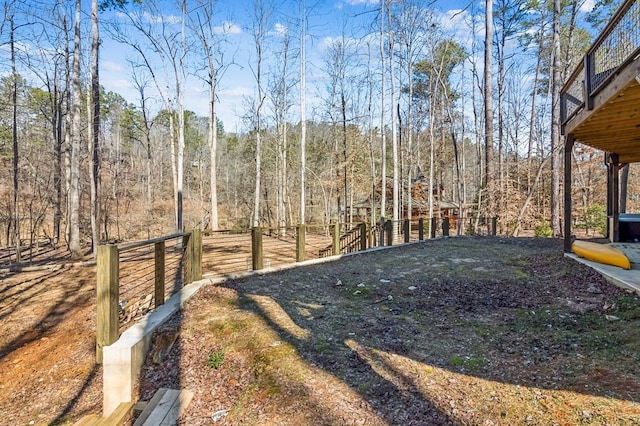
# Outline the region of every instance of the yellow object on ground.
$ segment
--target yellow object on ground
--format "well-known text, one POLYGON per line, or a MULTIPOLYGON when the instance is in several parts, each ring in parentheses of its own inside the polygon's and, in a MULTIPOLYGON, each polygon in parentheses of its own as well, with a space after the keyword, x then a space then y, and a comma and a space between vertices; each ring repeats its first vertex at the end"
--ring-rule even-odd
POLYGON ((620 267, 624 269, 631 269, 630 259, 620 250, 610 246, 609 245, 577 240, 572 245, 572 249, 575 254, 588 260, 596 262, 620 267))

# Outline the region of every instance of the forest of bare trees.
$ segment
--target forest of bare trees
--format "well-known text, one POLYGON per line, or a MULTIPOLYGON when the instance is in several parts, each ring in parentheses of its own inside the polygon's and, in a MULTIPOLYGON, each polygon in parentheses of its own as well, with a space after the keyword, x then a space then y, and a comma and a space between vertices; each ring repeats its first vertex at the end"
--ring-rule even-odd
MULTIPOLYGON (((559 96, 561 87, 620 1, 601 1, 588 11, 583 0, 467 0, 461 8, 442 13, 433 2, 421 0, 381 0, 360 5, 357 14, 344 5, 331 16, 330 36, 321 39, 313 18, 320 8, 309 0, 250 0, 230 6, 214 0, 30 0, 4 0, 0 32, 0 246, 23 247, 36 242, 66 247, 78 259, 101 243, 152 237, 196 227, 211 229, 246 229, 253 226, 285 228, 301 223, 357 222, 451 215, 461 218, 498 217, 498 233, 517 236, 537 228, 562 236, 563 138, 560 131, 559 96), (125 95, 100 84, 105 41, 122 46, 127 55, 120 58, 132 90, 125 95), (230 110, 221 91, 231 85, 239 68, 251 72, 253 93, 246 96, 233 124, 220 119, 220 111, 230 110), (226 17, 233 12, 244 17, 241 30, 250 42, 239 45, 232 39, 239 27, 226 17), (206 95, 206 107, 200 111, 188 106, 194 86, 206 95)), ((606 171, 603 153, 578 143, 573 150, 575 229, 597 233, 606 212, 606 171)), ((630 213, 640 208, 637 167, 627 167, 628 189, 625 207, 630 213)))

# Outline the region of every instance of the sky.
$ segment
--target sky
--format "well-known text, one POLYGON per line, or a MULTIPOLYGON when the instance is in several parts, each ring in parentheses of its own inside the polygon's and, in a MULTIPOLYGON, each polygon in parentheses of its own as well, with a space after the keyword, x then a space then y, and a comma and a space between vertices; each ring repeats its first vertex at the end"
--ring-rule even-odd
MULTIPOLYGON (((325 64, 327 59, 327 48, 333 40, 343 37, 354 42, 364 39, 370 34, 374 55, 378 56, 377 28, 372 28, 380 0, 272 0, 277 4, 270 22, 269 33, 270 40, 281 41, 284 32, 289 31, 292 38, 292 51, 297 53, 298 41, 299 2, 305 1, 308 16, 306 46, 307 120, 320 108, 326 97, 323 91, 326 86, 325 64)), ((255 50, 251 33, 254 0, 216 0, 215 23, 218 29, 227 33, 224 49, 228 66, 219 80, 217 96, 217 113, 227 132, 244 132, 249 126, 241 117, 247 113, 249 99, 256 99, 255 62, 255 50)), ((140 64, 140 56, 127 45, 116 41, 109 29, 109 22, 125 22, 119 12, 111 10, 101 12, 100 82, 105 89, 119 94, 136 106, 140 104, 132 73, 132 64, 140 64)), ((470 51, 472 36, 469 23, 474 14, 478 23, 475 36, 482 39, 484 0, 435 0, 431 6, 438 30, 462 44, 470 51)), ((208 90, 200 78, 188 74, 184 90, 185 108, 201 116, 208 116, 208 90)), ((177 29, 180 24, 180 11, 175 8, 176 0, 155 0, 161 5, 163 18, 177 29)), ((82 0, 86 36, 83 40, 83 51, 88 52, 90 42, 88 21, 90 0, 82 0)), ((155 73, 160 76, 168 75, 149 47, 145 49, 155 73)), ((165 106, 151 88, 147 92, 150 97, 153 114, 165 106)), ((267 52, 265 70, 268 74, 279 64, 274 52, 267 52)), ((52 5, 56 0, 27 0, 24 4, 37 10, 40 5, 52 5)), ((201 54, 192 54, 187 59, 192 66, 201 68, 205 65, 201 54)), ((291 121, 296 122, 295 112, 298 108, 298 94, 292 95, 291 121)), ((299 65, 298 60, 291 58, 291 74, 297 74, 299 65)), ((582 11, 590 10, 595 0, 584 0, 582 11)), ((135 31, 125 35, 129 41, 140 37, 135 31)), ((171 86, 162 76, 158 81, 161 86, 171 86)), ((145 16, 147 23, 155 22, 153 17, 145 16)), ((4 49, 6 59, 7 45, 3 44, 0 49, 4 49)), ((188 0, 189 5, 195 4, 197 0, 188 0)), ((427 5, 428 0, 415 0, 427 5)), ((30 50, 26 40, 24 50, 30 50)))
MULTIPOLYGON (((237 132, 246 130, 246 123, 241 118, 247 109, 247 99, 255 95, 255 54, 250 30, 253 0, 217 0, 217 18, 220 27, 227 30, 227 58, 233 57, 234 64, 229 66, 221 78, 218 93, 218 117, 223 121, 226 131, 237 132)), ((344 34, 348 38, 360 39, 368 31, 373 21, 379 1, 361 0, 334 0, 314 2, 306 0, 308 16, 306 44, 307 54, 306 69, 307 89, 307 111, 312 111, 321 101, 321 96, 314 84, 322 78, 327 44, 344 34)), ((130 102, 137 105, 139 97, 132 83, 130 62, 139 62, 138 56, 124 45, 113 41, 107 31, 102 29, 102 35, 100 81, 107 91, 117 92, 130 102)), ((467 0, 439 0, 433 6, 434 12, 444 32, 449 33, 456 39, 469 38, 469 30, 462 24, 470 12, 461 10, 469 5, 467 0)), ((297 50, 299 34, 296 27, 299 14, 297 1, 285 1, 277 10, 271 22, 271 34, 275 39, 290 27, 293 49, 297 50)), ((208 115, 208 90, 197 78, 188 78, 185 93, 185 107, 201 116, 208 115)), ((105 12, 104 19, 118 18, 117 12, 105 12)), ((162 13, 179 17, 179 12, 167 10, 162 13)), ((295 58, 291 66, 296 72, 299 66, 295 58)), ((292 97, 297 104, 298 94, 292 97)), ((273 65, 266 65, 267 72, 273 65)))

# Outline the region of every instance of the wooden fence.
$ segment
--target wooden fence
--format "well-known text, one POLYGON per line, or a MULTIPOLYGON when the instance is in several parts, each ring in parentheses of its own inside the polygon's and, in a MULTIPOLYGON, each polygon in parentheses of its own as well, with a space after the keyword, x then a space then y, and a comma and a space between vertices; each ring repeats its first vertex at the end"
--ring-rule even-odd
POLYGON ((117 245, 98 246, 97 267, 97 310, 96 353, 97 361, 102 362, 102 348, 115 342, 123 328, 141 316, 163 304, 166 299, 186 285, 202 278, 203 264, 209 275, 221 276, 248 270, 256 270, 318 258, 360 251, 379 246, 387 246, 424 240, 427 235, 431 238, 470 234, 478 235, 481 229, 485 235, 496 235, 496 217, 490 220, 474 218, 470 219, 456 218, 455 223, 447 219, 386 221, 383 225, 356 224, 300 225, 294 227, 256 228, 244 232, 218 231, 210 233, 203 244, 202 231, 197 229, 187 233, 180 233, 153 239, 117 245), (175 245, 167 245, 168 241, 175 241, 175 245))
POLYGON ((164 303, 166 299, 185 285, 200 279, 202 275, 202 231, 197 229, 187 233, 179 233, 153 239, 117 245, 104 245, 98 247, 97 260, 97 295, 96 354, 97 362, 102 363, 102 348, 113 343, 118 339, 121 327, 124 323, 132 321, 164 303), (168 241, 175 241, 175 247, 167 247, 168 241))

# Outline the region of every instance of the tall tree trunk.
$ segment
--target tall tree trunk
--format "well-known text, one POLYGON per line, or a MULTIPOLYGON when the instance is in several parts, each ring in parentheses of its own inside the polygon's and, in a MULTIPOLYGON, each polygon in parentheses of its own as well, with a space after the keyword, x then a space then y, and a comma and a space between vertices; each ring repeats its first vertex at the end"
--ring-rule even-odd
POLYGON ((560 17, 561 9, 560 0, 554 0, 553 18, 552 57, 552 74, 551 78, 552 102, 551 144, 551 226, 554 237, 558 237, 562 236, 562 230, 560 214, 560 200, 562 196, 560 189, 562 154, 560 135, 560 92, 561 88, 560 31, 560 17))
POLYGON ((392 148, 393 174, 393 216, 394 226, 392 227, 393 239, 397 231, 397 223, 399 219, 399 166, 398 151, 399 153, 398 142, 398 137, 395 91, 394 53, 394 34, 391 22, 391 0, 387 0, 386 6, 388 30, 389 64, 389 72, 391 107, 392 148))
POLYGON ((18 110, 17 105, 18 75, 16 69, 15 40, 15 29, 14 14, 9 17, 10 23, 10 44, 11 56, 12 108, 12 132, 13 154, 13 202, 14 230, 14 238, 16 263, 21 262, 20 229, 19 192, 19 151, 17 127, 17 118, 18 110))
POLYGON ((301 168, 300 173, 300 224, 305 224, 306 197, 305 193, 306 165, 306 49, 306 5, 305 0, 301 0, 300 8, 301 8, 300 61, 300 116, 301 124, 300 147, 301 168))
MULTIPOLYGON (((385 102, 385 84, 386 72, 385 65, 386 59, 384 45, 384 31, 385 21, 384 16, 385 0, 381 0, 380 27, 380 32, 379 36, 380 40, 381 72, 381 89, 380 94, 381 102, 380 121, 381 143, 381 185, 380 189, 381 193, 381 202, 380 206, 381 212, 380 214, 381 224, 384 222, 386 213, 386 198, 387 194, 386 181, 387 172, 386 167, 386 132, 385 128, 386 124, 385 119, 385 111, 386 107, 385 102)), ((384 244, 382 236, 380 237, 380 245, 384 244)), ((381 226, 381 235, 383 231, 381 226)))
POLYGON ((185 24, 186 20, 186 0, 183 0, 181 4, 182 19, 181 38, 181 56, 179 60, 179 67, 174 71, 176 82, 175 81, 176 93, 176 99, 178 110, 178 119, 179 123, 178 134, 177 167, 177 232, 184 232, 183 213, 183 194, 184 172, 185 127, 184 96, 182 84, 185 80, 184 58, 187 52, 185 24))
POLYGON ((219 229, 217 186, 217 135, 218 131, 215 104, 216 78, 214 74, 209 89, 209 106, 208 129, 209 127, 208 141, 210 152, 210 199, 211 207, 210 228, 215 231, 219 229))
POLYGON ((629 164, 625 164, 622 168, 621 172, 620 185, 620 206, 619 213, 626 213, 627 201, 628 188, 629 174, 629 164))
POLYGON ((80 242, 80 222, 79 211, 80 205, 79 182, 80 148, 81 142, 81 82, 80 43, 81 33, 80 29, 81 11, 81 0, 76 0, 75 5, 74 38, 74 48, 72 70, 71 138, 70 172, 69 191, 69 247, 72 257, 76 259, 83 257, 80 242))
POLYGON ((485 186, 487 197, 487 215, 489 219, 495 216, 495 186, 493 144, 493 99, 492 76, 492 50, 493 28, 493 0, 486 0, 485 21, 484 82, 485 116, 485 186))
POLYGON ((343 164, 342 177, 343 182, 344 214, 344 224, 349 224, 348 215, 348 184, 347 173, 348 161, 347 128, 346 103, 346 99, 345 94, 343 89, 341 92, 341 104, 342 126, 342 152, 343 156, 342 160, 343 164))
MULTIPOLYGON (((499 35, 500 42, 498 43, 497 50, 498 69, 496 85, 497 87, 497 119, 498 141, 498 161, 497 184, 497 189, 499 196, 497 203, 497 211, 506 212, 506 195, 507 191, 506 187, 505 164, 505 146, 504 123, 504 106, 505 64, 505 57, 504 50, 506 41, 505 38, 505 29, 501 28, 499 35)), ((499 220, 497 225, 501 228, 504 220, 499 220)))
POLYGON ((529 122, 529 130, 527 156, 527 189, 530 189, 531 185, 531 165, 534 141, 536 116, 536 108, 537 94, 542 61, 542 43, 543 37, 540 31, 539 36, 536 64, 532 91, 531 110, 529 122))
POLYGON ((260 206, 262 147, 261 133, 262 129, 262 108, 265 100, 262 77, 263 57, 263 52, 267 29, 268 14, 263 0, 254 0, 255 21, 253 31, 256 54, 256 66, 255 75, 258 92, 258 98, 255 113, 255 130, 256 136, 255 159, 256 166, 254 201, 252 227, 258 227, 260 223, 260 206))
POLYGON ((62 105, 65 97, 60 92, 57 77, 54 83, 53 113, 54 121, 52 128, 54 140, 54 189, 55 193, 54 198, 54 227, 53 234, 54 244, 58 244, 60 240, 62 213, 62 154, 64 137, 63 132, 63 118, 62 105))
POLYGON ((99 228, 100 230, 100 163, 99 148, 100 126, 100 94, 99 71, 99 43, 98 0, 92 0, 91 15, 91 31, 92 35, 91 54, 91 96, 90 103, 92 112, 91 116, 91 122, 92 136, 89 140, 89 150, 92 158, 90 170, 91 184, 91 213, 92 247, 94 256, 97 256, 97 247, 100 241, 99 228))

